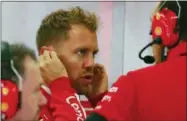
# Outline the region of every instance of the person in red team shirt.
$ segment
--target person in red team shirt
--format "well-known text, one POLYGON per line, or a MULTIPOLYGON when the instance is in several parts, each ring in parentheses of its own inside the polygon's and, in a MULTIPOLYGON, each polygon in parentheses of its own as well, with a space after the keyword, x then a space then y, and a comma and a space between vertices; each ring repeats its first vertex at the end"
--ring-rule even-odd
POLYGON ((45 17, 42 21, 37 33, 36 41, 38 50, 40 53, 40 57, 39 62, 42 76, 44 81, 49 89, 49 91, 43 88, 41 90, 48 100, 47 105, 41 107, 42 109, 40 115, 39 120, 43 121, 60 120, 58 121, 67 120, 84 120, 86 116, 86 113, 79 100, 78 95, 85 95, 89 100, 93 107, 95 107, 98 101, 101 100, 108 88, 108 82, 106 74, 104 67, 100 64, 95 63, 95 56, 99 49, 98 50, 97 34, 96 33, 98 29, 98 20, 97 16, 93 13, 88 12, 83 9, 79 7, 74 7, 68 10, 60 9, 51 13, 45 17))
POLYGON ((36 62, 36 57, 34 51, 25 45, 21 43, 17 43, 9 44, 9 43, 5 41, 1 41, 1 120, 4 121, 34 121, 38 119, 40 109, 40 105, 44 105, 46 104, 46 100, 45 98, 40 91, 40 87, 43 83, 41 79, 40 71, 39 67, 36 62), (18 93, 19 90, 22 93, 18 93), (10 62, 14 62, 12 63, 10 65, 10 62))
MULTIPOLYGON (((156 61, 156 65, 133 71, 131 71, 125 75, 120 76, 116 82, 108 92, 98 104, 93 113, 87 117, 86 121, 131 121, 129 120, 138 121, 186 121, 186 71, 187 64, 186 66, 187 47, 186 49, 187 41, 187 1, 162 1, 157 8, 152 18, 152 27, 151 34, 154 40, 151 45, 153 44, 153 54, 156 61), (166 58, 165 59, 164 52, 164 46, 168 49, 166 58)), ((154 58, 150 56, 142 57, 141 54, 147 46, 140 52, 139 57, 145 61, 146 63, 150 63, 154 62, 154 58)))

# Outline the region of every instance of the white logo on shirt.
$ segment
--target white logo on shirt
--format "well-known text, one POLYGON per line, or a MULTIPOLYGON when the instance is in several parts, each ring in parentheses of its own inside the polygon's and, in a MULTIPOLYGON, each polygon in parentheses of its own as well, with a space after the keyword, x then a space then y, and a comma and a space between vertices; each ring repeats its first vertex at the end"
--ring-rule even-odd
POLYGON ((111 87, 113 88, 109 89, 109 92, 117 92, 118 88, 119 87, 111 87))
POLYGON ((83 114, 82 114, 80 106, 76 103, 71 102, 71 99, 76 99, 76 97, 74 96, 68 96, 70 97, 66 98, 66 102, 72 106, 76 112, 76 114, 78 117, 77 116, 77 121, 84 121, 83 117, 82 119, 83 114))
POLYGON ((107 95, 105 95, 102 100, 101 102, 106 101, 110 102, 111 100, 111 96, 107 95))
POLYGON ((102 106, 96 106, 95 109, 99 109, 97 110, 101 109, 102 106))

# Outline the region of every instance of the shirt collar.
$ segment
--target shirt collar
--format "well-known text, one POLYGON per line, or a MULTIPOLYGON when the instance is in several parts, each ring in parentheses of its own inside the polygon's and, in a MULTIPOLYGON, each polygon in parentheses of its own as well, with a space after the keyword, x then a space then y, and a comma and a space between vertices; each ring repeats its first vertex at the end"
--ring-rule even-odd
POLYGON ((178 57, 184 54, 186 54, 187 56, 187 42, 185 41, 181 42, 180 41, 179 45, 172 49, 168 52, 168 60, 170 60, 170 59, 178 57))

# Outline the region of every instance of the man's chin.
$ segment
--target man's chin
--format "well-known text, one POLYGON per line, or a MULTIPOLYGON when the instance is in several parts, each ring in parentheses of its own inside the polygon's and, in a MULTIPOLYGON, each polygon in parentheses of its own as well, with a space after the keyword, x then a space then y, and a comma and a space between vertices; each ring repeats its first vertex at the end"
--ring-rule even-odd
POLYGON ((86 95, 84 96, 88 95, 89 90, 89 86, 84 86, 83 88, 82 86, 80 90, 78 90, 78 94, 81 95, 86 95))
POLYGON ((79 90, 78 95, 87 95, 88 93, 88 91, 84 91, 86 90, 82 91, 80 91, 79 90))

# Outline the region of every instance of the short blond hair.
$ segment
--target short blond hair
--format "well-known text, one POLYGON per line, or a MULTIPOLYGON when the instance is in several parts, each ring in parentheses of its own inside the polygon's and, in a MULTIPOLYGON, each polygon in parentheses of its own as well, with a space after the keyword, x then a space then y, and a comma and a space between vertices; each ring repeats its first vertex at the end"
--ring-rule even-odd
POLYGON ((92 32, 96 32, 98 29, 98 18, 95 13, 92 13, 85 10, 77 6, 78 7, 69 8, 71 9, 67 10, 60 9, 51 13, 44 18, 37 32, 36 38, 36 42, 38 51, 40 51, 41 47, 43 46, 47 46, 52 44, 52 41, 57 40, 61 37, 61 38, 68 39, 68 32, 71 28, 72 25, 77 24, 81 24, 85 26, 92 32))

